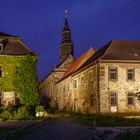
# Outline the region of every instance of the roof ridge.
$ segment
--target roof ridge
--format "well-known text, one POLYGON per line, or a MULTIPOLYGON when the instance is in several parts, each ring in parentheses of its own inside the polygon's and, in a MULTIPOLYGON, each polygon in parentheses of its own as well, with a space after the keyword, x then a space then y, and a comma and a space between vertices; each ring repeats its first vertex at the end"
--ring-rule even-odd
POLYGON ((22 42, 19 38, 18 40, 23 46, 25 48, 31 53, 33 53, 35 55, 31 50, 27 47, 26 46, 23 42, 23 40, 22 42))
POLYGON ((67 76, 72 74, 74 72, 78 70, 87 60, 93 56, 94 52, 93 48, 91 46, 87 51, 80 56, 75 60, 73 62, 64 74, 63 77, 63 78, 67 76))
POLYGON ((101 60, 109 50, 111 45, 114 41, 117 41, 115 40, 111 40, 107 45, 108 47, 105 51, 102 56, 99 57, 98 60, 101 60))

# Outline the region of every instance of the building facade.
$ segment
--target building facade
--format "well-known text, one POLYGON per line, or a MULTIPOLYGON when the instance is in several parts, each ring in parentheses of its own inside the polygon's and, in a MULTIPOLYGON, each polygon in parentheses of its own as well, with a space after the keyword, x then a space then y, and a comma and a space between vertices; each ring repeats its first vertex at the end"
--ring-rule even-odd
MULTIPOLYGON (((21 63, 27 58, 29 58, 33 61, 35 61, 37 60, 37 56, 30 50, 24 45, 20 37, 15 36, 6 34, 4 33, 0 33, 0 104, 3 105, 7 106, 12 105, 16 105, 19 100, 19 95, 15 90, 18 85, 15 85, 15 81, 14 80, 19 78, 15 78, 15 76, 17 72, 17 67, 20 67, 21 63)), ((33 68, 35 71, 37 70, 33 67, 33 68)))
POLYGON ((53 83, 53 92, 44 89, 49 87, 45 82, 45 81, 49 82, 52 81, 48 78, 52 75, 50 73, 45 80, 40 84, 41 94, 53 101, 57 104, 59 110, 70 111, 74 111, 86 113, 107 113, 122 112, 120 113, 129 112, 140 112, 140 102, 137 95, 139 95, 140 91, 140 41, 133 41, 113 40, 106 45, 95 51, 91 48, 77 59, 76 59, 67 67, 63 73, 60 78, 53 83), (44 90, 44 92, 41 91, 44 90))
POLYGON ((73 45, 73 43, 71 39, 71 32, 69 26, 67 17, 65 17, 64 23, 64 27, 62 33, 62 40, 60 44, 60 64, 59 64, 55 67, 52 70, 45 78, 40 84, 39 88, 41 95, 41 99, 44 105, 47 106, 48 106, 48 100, 49 102, 52 98, 54 94, 55 90, 55 86, 56 82, 57 82, 62 78, 64 74, 67 70, 70 65, 71 65, 74 60, 73 45))

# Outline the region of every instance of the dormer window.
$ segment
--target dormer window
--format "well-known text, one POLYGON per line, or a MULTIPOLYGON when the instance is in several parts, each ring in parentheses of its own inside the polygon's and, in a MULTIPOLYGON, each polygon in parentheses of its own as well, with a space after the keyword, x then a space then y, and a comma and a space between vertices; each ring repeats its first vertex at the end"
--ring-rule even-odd
POLYGON ((4 44, 0 43, 0 52, 3 52, 3 45, 4 44))

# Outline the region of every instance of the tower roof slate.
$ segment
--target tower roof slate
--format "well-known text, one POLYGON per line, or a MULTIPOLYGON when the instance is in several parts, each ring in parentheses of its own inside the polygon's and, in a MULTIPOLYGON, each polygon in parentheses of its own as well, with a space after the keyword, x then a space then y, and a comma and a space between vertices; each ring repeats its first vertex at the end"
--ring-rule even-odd
POLYGON ((64 27, 63 32, 68 31, 70 31, 68 21, 67 17, 65 17, 64 23, 64 27))

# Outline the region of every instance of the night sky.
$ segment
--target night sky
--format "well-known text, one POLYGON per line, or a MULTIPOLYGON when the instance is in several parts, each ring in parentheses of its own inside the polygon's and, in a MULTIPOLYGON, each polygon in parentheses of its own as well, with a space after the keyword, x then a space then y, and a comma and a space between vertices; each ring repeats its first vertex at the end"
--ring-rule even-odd
POLYGON ((0 0, 0 31, 5 33, 17 35, 22 37, 23 41, 33 52, 39 56, 39 60, 37 68, 39 80, 43 79, 51 70, 53 66, 59 64, 59 47, 61 40, 61 35, 64 23, 64 9, 69 9, 68 18, 70 27, 72 34, 72 40, 74 43, 75 56, 78 57, 87 50, 91 46, 95 49, 101 47, 105 44, 114 39, 129 40, 140 40, 140 0, 0 0))

